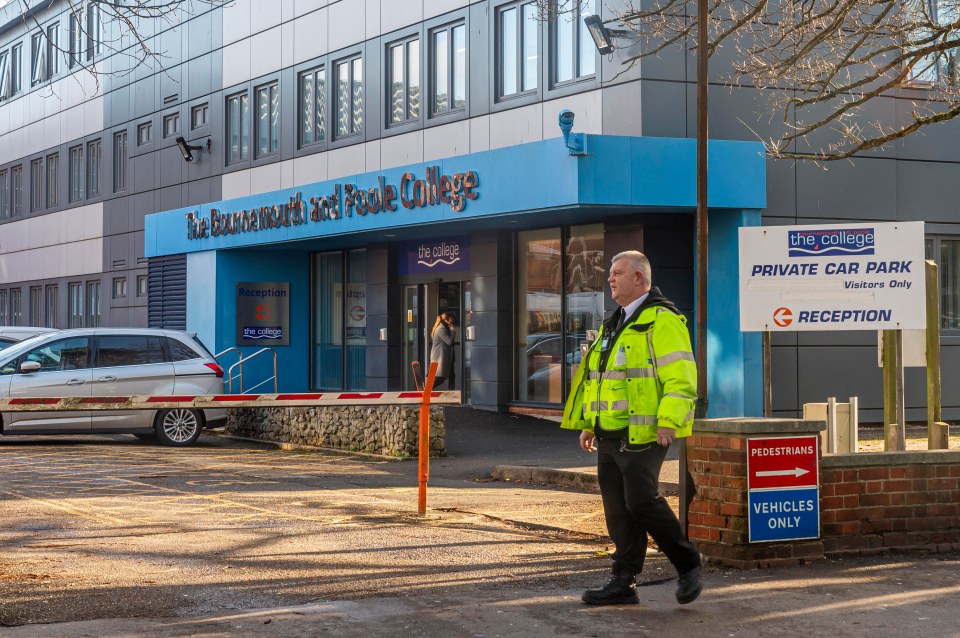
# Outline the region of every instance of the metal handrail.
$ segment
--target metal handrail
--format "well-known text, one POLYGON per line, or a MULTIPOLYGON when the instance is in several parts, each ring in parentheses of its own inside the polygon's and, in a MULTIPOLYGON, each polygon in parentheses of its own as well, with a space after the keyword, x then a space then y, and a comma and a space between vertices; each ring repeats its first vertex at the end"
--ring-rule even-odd
MULTIPOLYGON (((242 357, 239 361, 228 369, 227 376, 231 378, 230 392, 232 393, 232 372, 235 367, 240 366, 246 361, 248 361, 264 353, 270 353, 273 358, 273 364, 274 372, 273 376, 258 384, 254 388, 258 387, 264 383, 268 382, 272 379, 274 383, 274 393, 278 393, 278 371, 277 356, 274 350, 270 348, 263 348, 246 357, 242 357)), ((240 393, 244 395, 243 382, 243 378, 241 373, 240 380, 240 393)))
MULTIPOLYGON (((238 377, 240 378, 240 384, 242 389, 242 382, 243 372, 242 361, 243 357, 242 353, 238 347, 228 347, 228 348, 214 355, 214 359, 219 361, 219 358, 229 352, 234 351, 237 353, 238 359, 238 364, 240 364, 238 377)), ((228 372, 227 379, 227 391, 232 394, 232 385, 234 377, 228 372)), ((229 369, 232 370, 233 366, 229 369)))

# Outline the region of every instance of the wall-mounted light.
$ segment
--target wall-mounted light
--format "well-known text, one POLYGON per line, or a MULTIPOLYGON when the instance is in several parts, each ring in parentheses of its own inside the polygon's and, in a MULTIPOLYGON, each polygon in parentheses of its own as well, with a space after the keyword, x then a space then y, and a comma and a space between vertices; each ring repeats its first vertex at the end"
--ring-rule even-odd
POLYGON ((584 23, 595 43, 598 52, 602 54, 611 54, 616 48, 613 43, 613 38, 635 38, 635 34, 630 31, 622 30, 608 29, 603 23, 599 15, 593 14, 584 17, 584 23))
POLYGON ((179 137, 175 140, 185 162, 193 162, 194 158, 193 151, 200 153, 205 149, 209 152, 211 145, 210 139, 208 138, 205 145, 189 145, 183 137, 179 137))

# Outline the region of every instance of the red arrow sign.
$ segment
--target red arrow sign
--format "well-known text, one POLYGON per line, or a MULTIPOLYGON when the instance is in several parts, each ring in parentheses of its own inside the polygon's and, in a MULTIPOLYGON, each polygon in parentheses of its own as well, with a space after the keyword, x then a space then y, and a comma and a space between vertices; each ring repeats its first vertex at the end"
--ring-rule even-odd
POLYGON ((776 325, 780 327, 788 327, 792 322, 792 312, 789 308, 781 307, 775 310, 773 314, 773 320, 776 325))
POLYGON ((818 487, 818 435, 755 439, 747 439, 747 453, 748 489, 811 487, 818 487))

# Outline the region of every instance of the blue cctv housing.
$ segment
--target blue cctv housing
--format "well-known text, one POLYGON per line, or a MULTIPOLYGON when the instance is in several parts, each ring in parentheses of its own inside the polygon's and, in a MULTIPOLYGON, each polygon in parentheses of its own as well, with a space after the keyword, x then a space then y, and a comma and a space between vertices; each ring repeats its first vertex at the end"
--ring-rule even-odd
POLYGON ((563 136, 564 142, 569 151, 569 155, 586 155, 585 144, 585 139, 583 133, 572 133, 572 130, 575 118, 575 114, 569 109, 564 109, 560 111, 558 118, 558 124, 563 136))

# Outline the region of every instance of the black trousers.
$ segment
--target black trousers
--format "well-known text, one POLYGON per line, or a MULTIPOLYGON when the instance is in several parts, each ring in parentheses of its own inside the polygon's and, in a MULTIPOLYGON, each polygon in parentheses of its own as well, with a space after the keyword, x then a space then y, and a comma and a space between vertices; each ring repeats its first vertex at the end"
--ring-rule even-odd
POLYGON ((685 537, 678 519, 667 502, 659 493, 659 475, 668 448, 654 443, 637 450, 621 450, 621 441, 617 439, 598 439, 598 482, 600 487, 608 532, 616 548, 613 558, 613 572, 641 573, 643 567, 649 534, 680 574, 700 565, 699 553, 685 537))

